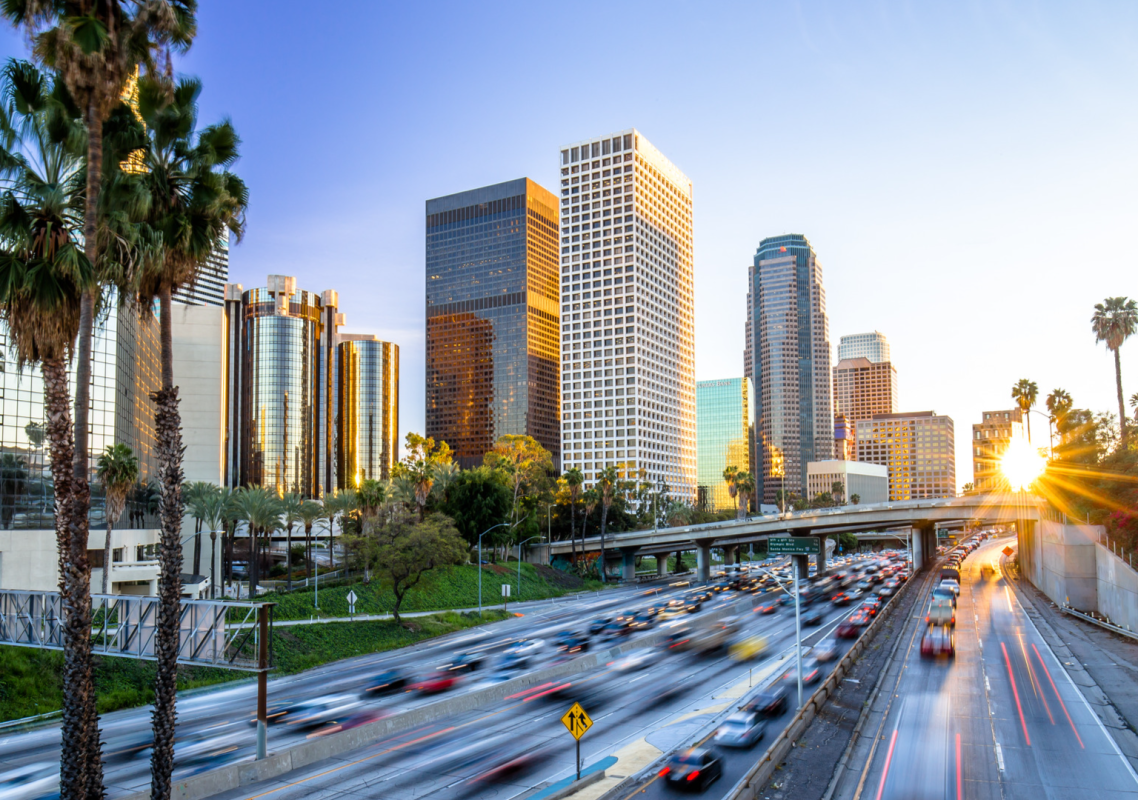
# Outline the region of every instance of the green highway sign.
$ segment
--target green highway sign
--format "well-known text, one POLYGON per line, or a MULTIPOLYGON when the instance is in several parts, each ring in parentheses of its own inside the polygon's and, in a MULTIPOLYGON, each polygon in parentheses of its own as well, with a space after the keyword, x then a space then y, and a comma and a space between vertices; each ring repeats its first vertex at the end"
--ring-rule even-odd
POLYGON ((817 555, 820 551, 819 541, 818 537, 784 537, 768 539, 768 553, 773 554, 810 554, 817 555))

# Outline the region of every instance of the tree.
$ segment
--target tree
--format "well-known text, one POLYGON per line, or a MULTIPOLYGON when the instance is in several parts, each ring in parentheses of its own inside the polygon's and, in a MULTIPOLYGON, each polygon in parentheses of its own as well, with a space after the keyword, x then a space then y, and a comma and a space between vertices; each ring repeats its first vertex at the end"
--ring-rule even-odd
POLYGON ((128 494, 139 477, 139 464, 130 447, 122 443, 116 443, 107 447, 97 462, 96 476, 103 486, 105 498, 106 535, 104 549, 104 562, 102 582, 102 594, 110 594, 110 575, 112 567, 112 532, 124 509, 128 494))
POLYGON ((581 489, 584 479, 583 473, 578 467, 573 466, 564 473, 563 477, 568 488, 570 505, 572 552, 572 560, 575 565, 577 558, 576 533, 576 521, 577 505, 580 499, 581 489))
POLYGON ((455 462, 436 463, 432 469, 433 484, 432 491, 445 505, 449 489, 459 477, 461 470, 455 462))
POLYGON ((467 560, 468 548, 449 517, 434 512, 421 522, 407 512, 399 511, 388 521, 373 528, 360 536, 372 540, 371 545, 363 550, 366 566, 390 583, 395 600, 392 612, 395 623, 401 624, 400 610, 408 592, 417 585, 425 574, 437 568, 462 564, 467 560))
POLYGON ((311 578, 314 573, 313 569, 312 546, 312 529, 314 524, 323 519, 327 519, 327 511, 323 505, 315 501, 305 500, 301 505, 299 511, 299 517, 304 526, 305 535, 306 577, 311 578))
POLYGON ((841 505, 845 503, 845 485, 840 481, 834 481, 832 484, 830 493, 834 501, 835 505, 841 505))
POLYGON ((284 526, 286 530, 286 560, 287 566, 286 589, 291 592, 292 586, 292 565, 291 561, 292 539, 293 526, 300 520, 300 512, 302 505, 306 501, 298 494, 290 492, 282 495, 280 506, 284 521, 284 526))
POLYGON ((426 508, 434 482, 434 472, 438 465, 452 463, 450 446, 445 442, 436 443, 434 439, 409 432, 405 438, 405 446, 407 454, 393 469, 393 481, 402 484, 413 493, 414 501, 418 509, 420 520, 425 519, 426 508))
POLYGON ((1127 441, 1127 426, 1121 375, 1120 349, 1125 340, 1138 331, 1138 303, 1125 297, 1111 297, 1096 305, 1091 321, 1096 343, 1104 342, 1114 356, 1121 442, 1125 448, 1127 441))
POLYGON ((728 492, 733 501, 737 513, 738 509, 737 494, 738 491, 736 481, 738 470, 737 466, 727 466, 722 473, 724 481, 727 485, 728 492))
POLYGON ((522 492, 531 493, 553 470, 552 454, 531 436, 509 434, 500 437, 495 443, 493 449, 485 454, 483 460, 484 465, 501 471, 509 477, 512 493, 512 518, 516 526, 518 521, 519 502, 522 492))
POLYGON ((196 575, 201 574, 201 536, 204 520, 196 511, 200 511, 202 507, 200 502, 196 502, 207 496, 219 492, 219 487, 215 484, 204 481, 196 481, 185 484, 182 488, 182 495, 186 509, 195 520, 194 554, 192 564, 192 574, 196 575))
POLYGON ((328 521, 330 568, 335 567, 334 554, 334 546, 333 529, 338 519, 342 534, 344 531, 345 518, 356 512, 359 507, 359 499, 357 493, 349 488, 335 492, 332 496, 325 498, 324 505, 328 521))
POLYGON ((23 459, 14 454, 6 453, 0 456, 0 520, 5 529, 10 529, 16 509, 19 497, 25 493, 29 476, 27 466, 23 459))
POLYGON ((1012 387, 1011 395, 1021 410, 1026 421, 1028 442, 1031 440, 1030 421, 1030 410, 1035 404, 1038 394, 1038 387, 1036 383, 1027 379, 1021 379, 1012 387))
POLYGON ((204 491, 199 493, 193 504, 193 514, 203 525, 208 526, 211 546, 210 555, 210 598, 216 597, 216 578, 215 567, 217 563, 216 542, 218 531, 227 531, 232 511, 230 507, 233 494, 233 490, 210 484, 206 484, 212 487, 212 491, 204 491))
POLYGON ((1138 393, 1136 393, 1131 395, 1130 400, 1130 405, 1132 410, 1134 410, 1134 418, 1137 423, 1138 421, 1138 393))
POLYGON ((601 581, 605 583, 605 546, 606 526, 608 510, 612 503, 619 478, 615 468, 610 466, 605 468, 600 472, 596 481, 595 487, 601 507, 601 521, 600 526, 601 530, 600 571, 601 581))
POLYGON ((238 242, 243 236, 248 193, 244 183, 227 169, 238 159, 240 139, 228 120, 197 131, 197 105, 202 83, 194 79, 182 79, 171 89, 165 80, 147 76, 138 80, 138 113, 146 126, 148 145, 143 152, 143 168, 138 178, 148 198, 144 226, 161 245, 149 252, 137 280, 137 300, 145 316, 153 315, 156 300, 159 308, 161 389, 154 394, 156 447, 160 490, 161 533, 159 555, 159 607, 155 638, 156 671, 154 725, 155 735, 151 761, 153 799, 168 799, 173 763, 181 560, 180 530, 182 515, 182 445, 178 389, 173 376, 172 294, 180 288, 193 285, 203 264, 230 236, 238 242))
MULTIPOLYGON (((76 475, 76 441, 72 424, 68 364, 74 354, 86 293, 96 284, 92 263, 80 245, 85 174, 81 148, 75 143, 83 137, 73 122, 73 104, 63 86, 25 62, 11 62, 4 68, 0 122, 0 161, 7 188, 0 200, 0 319, 5 323, 18 370, 38 363, 43 377, 45 414, 55 500, 55 519, 61 600, 65 609, 62 736, 68 746, 61 749, 61 800, 97 800, 102 797, 101 755, 92 670, 90 568, 87 553, 87 494, 83 497, 82 512, 76 510, 76 486, 80 483, 88 493, 85 461, 81 478, 76 475)), ((4 7, 9 18, 32 4, 9 4, 4 7)))
POLYGON ((743 498, 742 504, 737 503, 737 516, 740 520, 746 517, 748 501, 755 489, 756 484, 753 476, 747 471, 737 471, 734 476, 733 484, 739 496, 743 498))
POLYGON ((1061 388, 1057 388, 1047 395, 1045 403, 1050 416, 1056 427, 1056 430, 1060 430, 1065 417, 1070 412, 1073 407, 1073 401, 1069 393, 1061 388))
POLYGON ((441 506, 442 512, 452 519, 458 531, 471 547, 476 546, 479 535, 493 526, 507 520, 511 510, 511 493, 499 474, 487 467, 483 466, 461 472, 447 493, 447 498, 441 506))
POLYGON ((263 487, 255 486, 241 489, 234 493, 231 504, 235 518, 246 521, 248 528, 249 554, 249 595, 251 599, 256 597, 260 577, 261 547, 259 535, 267 531, 276 529, 279 525, 279 519, 282 512, 281 503, 276 494, 263 487))

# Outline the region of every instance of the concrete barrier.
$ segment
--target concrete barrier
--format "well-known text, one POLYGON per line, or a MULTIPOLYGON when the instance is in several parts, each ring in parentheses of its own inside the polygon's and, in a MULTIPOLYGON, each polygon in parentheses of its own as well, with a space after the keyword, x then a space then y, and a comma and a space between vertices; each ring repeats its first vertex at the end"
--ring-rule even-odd
MULTIPOLYGON (((364 747, 397 733, 498 702, 535 686, 595 669, 637 648, 653 645, 663 640, 670 631, 657 630, 632 640, 480 690, 447 698, 348 730, 311 739, 257 761, 241 761, 174 781, 171 796, 174 800, 199 800, 247 785, 278 777, 328 758, 364 747)), ((712 621, 731 615, 750 612, 753 607, 750 597, 737 599, 730 606, 701 614, 698 619, 712 621)), ((126 796, 123 800, 149 800, 150 793, 148 789, 126 796)))

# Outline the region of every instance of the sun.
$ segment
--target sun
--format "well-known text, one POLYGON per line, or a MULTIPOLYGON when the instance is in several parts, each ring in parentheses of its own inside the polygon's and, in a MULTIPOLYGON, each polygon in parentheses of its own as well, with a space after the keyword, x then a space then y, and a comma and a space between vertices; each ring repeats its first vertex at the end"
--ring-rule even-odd
POLYGON ((1025 490, 1043 474, 1047 465, 1046 461, 1024 438, 1012 438, 1007 449, 1001 459, 1001 470, 1013 490, 1025 490))

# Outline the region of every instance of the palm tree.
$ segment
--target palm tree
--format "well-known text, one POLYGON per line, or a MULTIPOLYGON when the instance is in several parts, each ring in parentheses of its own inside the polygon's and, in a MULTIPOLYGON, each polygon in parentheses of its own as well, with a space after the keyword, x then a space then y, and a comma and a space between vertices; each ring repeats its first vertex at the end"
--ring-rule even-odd
POLYGON ((354 490, 348 489, 337 492, 324 500, 324 505, 328 520, 330 567, 334 567, 334 550, 333 529, 338 518, 341 532, 343 531, 345 516, 355 512, 359 507, 359 502, 357 494, 354 490))
POLYGON ((1125 340, 1138 331, 1138 303, 1125 297, 1112 297, 1095 306, 1095 311, 1091 321, 1096 343, 1104 342, 1114 355, 1121 441, 1124 450, 1127 445, 1127 416, 1125 412, 1124 397, 1121 378, 1120 349, 1125 340))
POLYGON ((161 389, 154 394, 156 447, 161 495, 161 526, 159 610, 155 636, 156 669, 154 727, 155 735, 152 757, 152 798, 168 798, 173 757, 181 555, 180 528, 182 513, 182 447, 178 389, 173 383, 172 292, 196 282, 198 271, 230 233, 238 242, 243 235, 248 193, 242 181, 227 170, 237 159, 240 140, 228 120, 197 132, 197 103, 202 83, 193 79, 181 79, 171 92, 165 82, 144 76, 138 83, 138 112, 147 129, 148 140, 140 182, 144 186, 149 202, 144 227, 161 240, 161 248, 150 255, 137 280, 137 300, 146 315, 152 314, 156 300, 159 307, 161 366, 161 389))
POLYGON ((304 499, 297 494, 289 492, 283 495, 281 499, 281 507, 284 518, 284 526, 286 530, 286 564, 287 568, 286 589, 292 591, 292 556, 291 539, 293 527, 300 519, 300 510, 304 499))
POLYGON ((18 369, 38 363, 43 376, 45 413, 55 499, 55 518, 62 604, 65 610, 62 737, 69 745, 61 750, 61 797, 65 800, 85 800, 89 788, 102 792, 102 772, 92 670, 90 572, 87 550, 86 494, 82 515, 75 511, 77 482, 86 487, 87 474, 77 477, 68 374, 82 315, 82 298, 95 283, 93 265, 79 244, 82 225, 84 166, 74 123, 67 111, 70 101, 62 84, 23 62, 11 62, 3 69, 2 108, 0 112, 0 163, 8 186, 0 201, 0 318, 8 327, 8 344, 14 352, 18 369))
POLYGON ((1028 441, 1031 442, 1030 419, 1030 410, 1035 404, 1038 394, 1038 387, 1036 383, 1027 379, 1021 379, 1012 387, 1011 394, 1012 398, 1016 401, 1026 420, 1028 441))
POLYGON ((323 519, 327 519, 327 513, 324 506, 318 502, 306 499, 301 505, 299 511, 299 516, 304 525, 306 544, 306 577, 310 578, 313 574, 312 567, 312 529, 314 524, 323 519))
POLYGON ((203 507, 200 501, 218 491, 219 487, 215 484, 203 481, 196 481, 185 484, 182 488, 182 495, 187 509, 195 521, 195 540, 192 567, 192 574, 197 575, 201 574, 201 558, 202 544, 201 535, 204 518, 198 513, 203 507))
POLYGON ((242 489, 234 494, 232 504, 234 515, 247 523, 249 539, 249 594, 251 599, 256 597, 260 574, 261 549, 260 534, 279 528, 282 509, 280 500, 275 493, 263 487, 256 486, 242 489))
MULTIPOLYGON (((585 489, 582 493, 582 499, 585 512, 585 516, 583 522, 581 539, 582 549, 582 555, 584 555, 584 541, 586 537, 588 517, 592 514, 600 500, 600 495, 596 487, 585 489)), ((602 572, 603 570, 603 560, 602 562, 602 572)))
POLYGON ((733 501, 738 512, 736 477, 739 469, 735 466, 727 466, 723 471, 722 475, 727 487, 729 494, 733 501))
POLYGON ((1060 443, 1063 441, 1064 420, 1073 407, 1073 401, 1069 393, 1063 389, 1057 388, 1048 394, 1045 403, 1050 416, 1050 421, 1054 423, 1055 427, 1060 433, 1060 443))
POLYGON ((739 471, 735 474, 733 483, 739 495, 744 498, 744 503, 737 506, 737 517, 741 519, 746 516, 747 508, 747 501, 755 489, 755 480, 749 471, 739 471))
POLYGON ((116 443, 107 447, 97 462, 96 476, 103 486, 105 495, 106 535, 104 549, 104 563, 102 581, 102 594, 110 594, 110 575, 112 567, 112 531, 122 514, 128 494, 139 476, 139 464, 130 447, 122 443, 116 443))
POLYGON ((596 483, 596 488, 599 494, 601 505, 601 553, 600 557, 601 573, 601 581, 605 582, 605 543, 607 516, 607 512, 612 503, 618 480, 618 475, 615 467, 608 466, 599 473, 596 483))
POLYGON ((1138 393, 1136 393, 1131 395, 1130 400, 1130 406, 1134 411, 1135 421, 1138 421, 1138 393))
POLYGON ((446 502, 449 489, 459 477, 461 470, 458 464, 452 461, 440 462, 433 464, 431 469, 434 482, 432 490, 438 494, 444 503, 446 502))
POLYGON ((195 515, 204 525, 208 526, 211 543, 210 564, 210 598, 216 597, 216 569, 217 564, 216 541, 218 532, 226 531, 231 513, 230 505, 233 493, 231 489, 211 485, 214 491, 207 493, 203 493, 199 501, 200 505, 195 515))
POLYGON ((563 477, 567 485, 570 499, 571 521, 572 561, 575 565, 577 558, 576 535, 576 511, 581 492, 581 488, 584 478, 583 474, 579 468, 575 466, 569 469, 564 473, 563 477))

